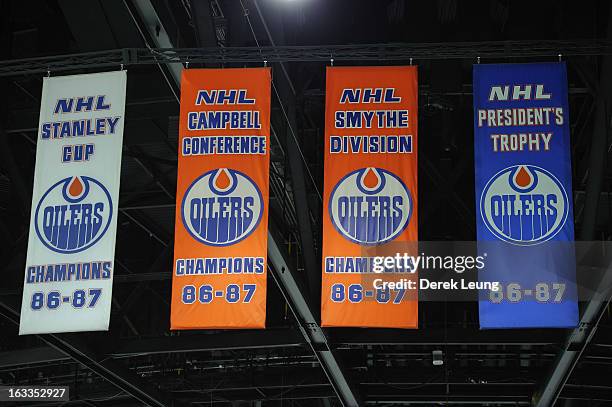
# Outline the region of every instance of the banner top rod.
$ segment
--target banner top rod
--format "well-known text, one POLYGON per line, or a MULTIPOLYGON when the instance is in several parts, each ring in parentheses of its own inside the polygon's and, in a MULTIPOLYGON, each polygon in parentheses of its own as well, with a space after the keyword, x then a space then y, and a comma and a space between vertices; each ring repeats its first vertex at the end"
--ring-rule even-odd
POLYGON ((170 64, 191 62, 196 63, 245 63, 261 64, 262 59, 269 63, 288 62, 329 62, 331 57, 335 62, 344 61, 392 61, 399 62, 414 59, 425 60, 490 58, 554 58, 560 56, 587 56, 612 55, 612 41, 602 40, 547 40, 543 41, 514 41, 480 42, 360 44, 346 45, 300 46, 233 47, 185 48, 127 48, 112 50, 0 61, 0 77, 26 75, 46 72, 51 69, 55 72, 85 69, 97 69, 115 66, 170 64))

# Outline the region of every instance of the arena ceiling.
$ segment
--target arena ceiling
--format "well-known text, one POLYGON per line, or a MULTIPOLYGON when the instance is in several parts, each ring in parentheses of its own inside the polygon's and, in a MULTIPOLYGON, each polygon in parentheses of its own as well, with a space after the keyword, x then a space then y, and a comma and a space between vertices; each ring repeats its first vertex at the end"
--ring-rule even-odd
POLYGON ((72 386, 73 403, 98 406, 234 404, 313 406, 368 404, 392 405, 545 406, 542 394, 552 395, 558 406, 612 406, 612 321, 606 301, 581 304, 583 311, 595 310, 578 329, 479 331, 476 302, 455 303, 423 302, 419 311, 419 331, 371 329, 323 329, 319 328, 322 164, 325 65, 412 64, 419 65, 420 202, 419 239, 435 241, 475 240, 471 68, 481 55, 482 62, 568 61, 576 234, 583 240, 611 240, 612 230, 610 114, 612 105, 612 8, 607 1, 534 1, 286 0, 76 0, 26 1, 0 0, 0 216, 1 262, 0 307, 0 384, 66 384, 72 386), (267 330, 215 331, 169 331, 169 305, 175 205, 178 123, 178 80, 181 64, 155 52, 159 48, 191 48, 191 67, 263 66, 267 54, 274 73, 270 220, 271 235, 267 330), (111 326, 109 332, 18 337, 17 328, 30 211, 42 76, 122 69, 122 59, 112 59, 115 54, 125 57, 129 77, 124 141, 111 326), (432 365, 432 351, 443 351, 443 366, 432 365), (245 47, 242 54, 231 54, 232 47, 245 47), (141 54, 147 63, 134 63, 141 54))

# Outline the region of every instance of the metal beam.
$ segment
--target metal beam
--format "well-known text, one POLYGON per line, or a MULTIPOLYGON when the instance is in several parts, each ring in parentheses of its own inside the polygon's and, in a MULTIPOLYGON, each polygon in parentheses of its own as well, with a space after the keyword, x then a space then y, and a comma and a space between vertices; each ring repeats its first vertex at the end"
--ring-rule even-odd
MULTIPOLYGON (((105 354, 103 358, 125 358, 158 354, 246 350, 262 349, 297 348, 306 346, 301 334, 292 328, 277 328, 279 329, 232 331, 217 332, 205 334, 166 336, 151 338, 121 339, 115 349, 105 354)), ((0 352, 0 369, 5 368, 55 362, 63 362, 71 359, 65 353, 50 346, 41 346, 37 347, 0 352)))
POLYGON ((200 47, 215 47, 217 44, 217 39, 214 20, 210 2, 210 0, 189 0, 192 15, 192 19, 196 32, 197 45, 200 47))
POLYGON ((518 330, 511 335, 493 330, 479 330, 475 327, 471 329, 449 327, 442 329, 428 328, 414 331, 394 329, 367 329, 337 328, 330 333, 329 338, 336 347, 379 345, 471 345, 477 346, 482 345, 509 345, 513 346, 528 345, 538 346, 559 345, 563 342, 565 330, 557 329, 538 330, 532 329, 518 330))
MULTIPOLYGON (((268 255, 275 271, 273 275, 299 323, 303 334, 319 361, 325 373, 328 377, 342 404, 347 407, 355 407, 359 405, 358 397, 349 384, 339 364, 313 314, 304 295, 304 288, 298 287, 298 282, 295 275, 295 271, 289 268, 281 251, 280 246, 277 242, 276 237, 269 231, 268 238, 268 255)), ((145 2, 148 4, 149 0, 134 0, 136 4, 145 2)), ((180 85, 180 78, 175 76, 176 85, 180 85)), ((217 48, 216 52, 225 48, 217 48)))
POLYGON ((335 353, 328 342, 327 336, 319 325, 304 294, 304 289, 294 269, 288 265, 283 249, 279 243, 271 224, 268 234, 268 258, 272 266, 272 275, 295 317, 299 325, 300 330, 306 341, 313 351, 343 406, 354 407, 361 405, 360 397, 357 392, 351 385, 344 370, 335 353))
POLYGON ((116 349, 108 355, 112 357, 130 357, 138 355, 166 354, 171 353, 184 353, 214 351, 226 351, 246 349, 267 349, 301 347, 305 345, 300 334, 294 330, 288 329, 278 329, 233 331, 219 332, 204 334, 172 336, 167 336, 156 338, 123 340, 116 349))
MULTIPOLYGON (((290 171, 293 199, 295 208, 304 267, 307 278, 307 287, 311 299, 320 299, 320 264, 317 260, 314 243, 308 194, 307 195, 305 165, 311 180, 313 175, 308 171, 307 163, 300 147, 298 137, 298 128, 296 118, 296 92, 290 76, 284 63, 280 62, 280 71, 283 75, 278 75, 279 70, 275 70, 276 80, 272 82, 272 88, 277 98, 285 123, 285 137, 287 148, 287 159, 290 171)), ((277 16, 274 22, 275 36, 271 33, 257 0, 252 0, 269 42, 272 46, 276 46, 275 37, 284 44, 284 30, 283 19, 277 16)), ((249 12, 244 8, 244 15, 250 25, 249 12)), ((252 33, 257 44, 259 44, 253 29, 252 33)), ((320 312, 314 312, 317 317, 320 312)), ((315 190, 318 186, 312 185, 315 190)), ((321 205, 321 200, 317 201, 321 205)))
MULTIPOLYGON (((113 360, 102 359, 89 349, 87 345, 75 337, 64 334, 42 334, 36 336, 41 340, 53 348, 65 354, 109 382, 132 396, 142 403, 148 406, 159 407, 165 407, 170 405, 168 398, 163 394, 143 383, 130 371, 113 360)), ((16 309, 16 307, 5 302, 0 302, 0 314, 15 325, 19 325, 19 313, 16 309)))
MULTIPOLYGON (((59 334, 45 334, 36 336, 54 349, 63 353, 89 369, 115 386, 129 394, 142 403, 149 406, 162 407, 168 405, 168 400, 166 396, 154 389, 150 388, 131 372, 123 366, 112 360, 103 360, 84 343, 73 335, 59 334)), ((0 303, 0 313, 9 321, 18 326, 20 314, 18 310, 19 306, 9 301, 3 299, 0 303)), ((25 184, 22 173, 13 173, 11 178, 14 183, 18 183, 22 187, 19 189, 25 189, 25 184)), ((3 132, 0 136, 3 142, 7 136, 3 132)), ((29 207, 27 200, 28 193, 26 197, 25 207, 29 207)), ((5 148, 0 149, 5 152, 5 148)))
MULTIPOLYGON (((172 48, 173 44, 166 29, 153 5, 150 0, 130 0, 136 9, 147 33, 149 38, 153 41, 155 46, 161 48, 172 48)), ((170 63, 168 67, 175 82, 179 85, 183 67, 181 63, 170 63)), ((146 38, 145 37, 145 42, 150 49, 151 49, 146 38)))
MULTIPOLYGON (((533 397, 533 406, 542 407, 554 405, 582 354, 596 332, 598 324, 606 307, 610 302, 612 283, 612 265, 611 263, 602 278, 597 290, 587 304, 581 317, 579 325, 571 332, 550 373, 538 391, 533 397)), ((594 240, 596 236, 596 225, 597 215, 606 166, 606 158, 609 153, 608 146, 608 138, 610 127, 610 114, 612 110, 612 79, 609 74, 612 69, 612 57, 606 55, 603 59, 601 69, 600 84, 596 100, 596 107, 595 120, 589 159, 589 169, 587 182, 583 221, 581 225, 581 240, 586 241, 594 240)), ((608 40, 612 40, 612 5, 609 10, 607 33, 608 40)))
POLYGON ((66 361, 71 359, 65 353, 50 346, 42 346, 38 347, 6 351, 0 353, 0 369, 37 364, 45 363, 66 361))
POLYGON ((175 200, 175 196, 176 186, 174 182, 168 181, 152 162, 152 161, 142 150, 141 146, 132 146, 130 149, 131 157, 152 179, 156 184, 170 199, 175 200))
POLYGON ((542 385, 532 398, 532 404, 536 407, 548 407, 553 406, 587 346, 591 341, 596 332, 599 322, 604 314, 607 307, 610 303, 612 296, 612 262, 608 268, 602 278, 600 285, 587 304, 578 326, 572 331, 567 339, 563 348, 553 366, 550 373, 542 385))
MULTIPOLYGON (((517 347, 525 345, 534 346, 558 346, 562 343, 564 330, 520 330, 511 335, 495 331, 480 331, 476 329, 453 328, 412 331, 385 329, 363 329, 341 328, 327 334, 327 338, 332 348, 339 351, 374 345, 401 346, 407 345, 416 346, 512 346, 517 347)), ((265 330, 224 331, 211 334, 202 333, 148 338, 129 338, 121 340, 115 349, 105 354, 105 357, 122 358, 154 354, 181 352, 181 353, 251 349, 293 348, 305 346, 307 343, 301 334, 292 328, 274 328, 265 330)), ((51 348, 45 347, 37 347, 0 352, 0 368, 65 360, 69 358, 51 348)), ((609 348, 612 344, 607 342, 612 338, 602 337, 596 344, 609 348)), ((140 276, 140 274, 123 276, 114 276, 115 282, 120 277, 140 276)), ((171 273, 162 273, 165 278, 170 279, 171 273)), ((475 350, 476 354, 482 354, 482 350, 475 350)), ((466 354, 471 352, 466 349, 466 354)))
POLYGON ((181 64, 186 62, 222 64, 233 63, 255 63, 259 65, 266 59, 269 63, 282 62, 328 62, 332 56, 335 61, 397 61, 455 59, 463 60, 467 59, 474 60, 480 56, 481 60, 506 58, 551 57, 561 53, 564 57, 577 56, 612 55, 612 40, 588 40, 501 41, 481 42, 417 43, 303 46, 226 47, 190 48, 132 48, 1 61, 0 66, 0 76, 15 76, 46 73, 49 69, 53 72, 80 69, 118 68, 121 64, 125 66, 138 65, 174 64, 174 78, 181 64))

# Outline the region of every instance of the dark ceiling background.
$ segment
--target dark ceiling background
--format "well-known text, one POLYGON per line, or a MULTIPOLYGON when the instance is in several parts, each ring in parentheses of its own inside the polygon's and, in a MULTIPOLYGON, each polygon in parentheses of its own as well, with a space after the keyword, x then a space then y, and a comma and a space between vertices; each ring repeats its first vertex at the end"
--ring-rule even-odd
MULTIPOLYGON (((179 89, 171 65, 128 65, 128 87, 112 314, 110 332, 18 337, 13 309, 19 309, 27 237, 42 75, 0 76, 0 254, 1 258, 0 317, 0 384, 70 384, 72 403, 99 406, 142 405, 129 391, 110 383, 113 372, 167 401, 167 405, 200 404, 322 406, 341 405, 320 363, 318 351, 307 344, 289 304, 270 273, 269 282, 267 331, 168 331, 176 175, 179 89), (67 343, 88 350, 86 359, 70 357, 57 350, 67 343)), ((86 0, 0 0, 0 61, 124 48, 163 48, 162 37, 175 47, 210 47, 355 44, 477 41, 612 39, 610 1, 436 0, 86 0), (151 9, 158 22, 150 23, 151 9)), ((421 303, 419 331, 340 329, 325 330, 328 342, 363 404, 442 405, 456 404, 480 406, 529 405, 565 348, 568 330, 478 331, 477 303, 421 303), (444 366, 432 366, 433 350, 443 350, 444 366)), ((320 62, 274 64, 273 132, 270 217, 288 261, 303 284, 303 293, 316 316, 319 308, 321 208, 324 112, 325 64, 320 62)), ((413 61, 419 65, 419 162, 420 240, 475 240, 471 70, 473 58, 413 61)), ((563 57, 568 62, 576 232, 583 236, 585 197, 595 151, 605 155, 601 191, 589 240, 610 240, 612 229, 610 145, 610 64, 605 56, 563 57), (598 107, 605 113, 603 144, 593 143, 598 130, 598 107)), ((607 308, 561 393, 557 406, 612 406, 612 319, 607 308)), ((514 57, 481 62, 520 62, 537 60, 514 57)), ((343 65, 367 64, 357 59, 343 65)), ((93 71, 82 69, 50 75, 93 71)), ((538 61, 558 59, 555 53, 538 61)), ((224 67, 254 65, 232 63, 224 67)), ((192 64, 211 67, 219 64, 192 64)))

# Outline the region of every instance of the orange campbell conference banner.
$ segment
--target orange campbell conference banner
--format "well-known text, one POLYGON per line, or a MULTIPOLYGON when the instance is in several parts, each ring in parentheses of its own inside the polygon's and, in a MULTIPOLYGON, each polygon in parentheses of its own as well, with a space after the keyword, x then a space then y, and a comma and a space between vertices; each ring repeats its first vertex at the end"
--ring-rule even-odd
POLYGON ((266 315, 266 289, 270 127, 271 73, 269 68, 249 69, 185 69, 182 74, 179 133, 179 149, 171 317, 171 329, 226 328, 264 328, 266 315))
POLYGON ((417 67, 327 67, 326 87, 323 242, 322 298, 322 325, 328 327, 369 327, 414 328, 418 327, 418 303, 416 290, 383 286, 382 282, 414 280, 416 270, 407 265, 377 265, 376 256, 394 256, 397 251, 413 253, 418 240, 417 203, 417 67))

